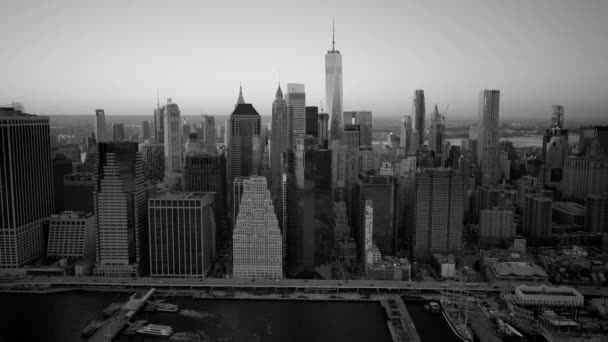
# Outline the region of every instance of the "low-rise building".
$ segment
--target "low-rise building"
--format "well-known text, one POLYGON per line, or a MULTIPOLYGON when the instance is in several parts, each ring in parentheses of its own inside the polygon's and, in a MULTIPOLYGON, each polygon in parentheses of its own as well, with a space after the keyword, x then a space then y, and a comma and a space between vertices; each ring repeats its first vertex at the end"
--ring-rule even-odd
POLYGON ((585 222, 586 208, 582 205, 572 202, 554 202, 552 208, 552 221, 557 224, 562 225, 569 225, 584 226, 585 222))
POLYGON ((548 274, 538 265, 528 262, 500 262, 490 265, 485 268, 487 280, 493 283, 540 283, 547 282, 548 278, 548 274))
POLYGON ((349 262, 353 263, 356 262, 357 256, 357 252, 356 243, 354 239, 350 238, 344 238, 338 242, 338 260, 342 262, 349 262))
POLYGON ((385 257, 377 262, 366 267, 367 275, 367 279, 380 280, 386 280, 407 281, 411 280, 411 265, 406 258, 385 257))
POLYGON ((519 305, 528 306, 559 307, 583 307, 584 303, 584 297, 576 289, 564 286, 554 287, 542 285, 538 286, 520 285, 515 288, 515 297, 519 305))
POLYGON ((435 253, 433 256, 433 260, 436 270, 442 279, 450 279, 456 277, 456 264, 455 259, 453 255, 446 255, 435 253))
POLYGON ((65 211, 59 214, 50 216, 49 221, 49 231, 47 252, 47 256, 66 258, 71 257, 79 258, 87 256, 93 258, 95 255, 95 218, 92 213, 65 211))

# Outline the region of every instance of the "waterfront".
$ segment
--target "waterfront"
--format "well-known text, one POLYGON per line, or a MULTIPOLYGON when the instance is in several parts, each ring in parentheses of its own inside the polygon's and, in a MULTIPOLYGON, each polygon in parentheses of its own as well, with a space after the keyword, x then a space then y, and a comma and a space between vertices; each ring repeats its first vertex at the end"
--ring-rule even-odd
MULTIPOLYGON (((180 306, 180 313, 140 313, 136 319, 145 319, 153 323, 171 325, 176 333, 170 338, 147 338, 140 336, 129 337, 123 336, 118 341, 264 341, 276 342, 283 341, 301 342, 318 341, 322 342, 345 341, 390 341, 384 309, 376 302, 322 302, 215 299, 194 299, 187 297, 174 297, 167 300, 180 306)), ((79 332, 92 320, 100 317, 102 311, 112 302, 125 301, 128 293, 70 292, 44 295, 26 294, 0 294, 0 300, 6 308, 0 312, 0 321, 4 322, 0 334, 0 342, 19 341, 84 341, 79 332)))

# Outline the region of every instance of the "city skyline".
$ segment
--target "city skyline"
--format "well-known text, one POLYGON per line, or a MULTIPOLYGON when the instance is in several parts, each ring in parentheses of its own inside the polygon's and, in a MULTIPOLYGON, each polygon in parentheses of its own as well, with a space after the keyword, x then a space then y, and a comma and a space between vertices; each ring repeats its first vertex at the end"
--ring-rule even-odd
POLYGON ((324 85, 324 54, 330 49, 332 36, 332 16, 336 19, 335 47, 343 56, 344 90, 344 111, 371 110, 377 118, 391 117, 398 120, 404 115, 412 115, 410 107, 411 95, 415 89, 424 89, 427 106, 450 107, 447 118, 470 118, 476 115, 477 93, 483 89, 501 89, 501 118, 543 117, 554 103, 563 103, 567 113, 580 118, 599 119, 606 110, 600 101, 608 89, 605 80, 608 74, 602 63, 608 56, 608 50, 601 40, 608 28, 601 20, 608 12, 608 4, 600 1, 568 2, 547 1, 502 3, 469 1, 456 4, 442 3, 386 2, 381 6, 359 3, 308 4, 297 7, 298 17, 283 15, 295 8, 271 7, 269 2, 213 6, 184 2, 192 6, 167 7, 155 3, 105 4, 58 2, 46 5, 8 1, 1 5, 0 36, 9 46, 0 55, 0 61, 6 69, 0 103, 22 102, 28 112, 43 114, 88 114, 101 107, 110 115, 152 115, 159 87, 162 99, 172 96, 184 115, 210 114, 227 115, 231 113, 238 83, 242 83, 245 95, 263 116, 270 116, 273 96, 278 83, 296 82, 305 84, 309 106, 321 104, 328 113, 324 85), (175 25, 158 25, 169 15, 176 18, 175 25))

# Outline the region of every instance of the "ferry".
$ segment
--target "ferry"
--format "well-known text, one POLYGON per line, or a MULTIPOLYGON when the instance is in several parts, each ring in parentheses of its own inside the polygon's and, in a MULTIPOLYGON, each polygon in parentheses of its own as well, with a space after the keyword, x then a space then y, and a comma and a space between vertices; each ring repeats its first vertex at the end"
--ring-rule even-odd
POLYGON ((441 312, 441 308, 439 304, 437 302, 431 301, 429 304, 430 312, 434 313, 438 313, 441 312))
POLYGON ((468 314, 468 296, 464 297, 466 301, 464 311, 464 318, 462 312, 460 312, 462 309, 463 303, 458 303, 452 300, 455 298, 449 298, 446 296, 442 295, 440 302, 442 315, 450 327, 455 336, 464 342, 473 342, 473 335, 467 324, 468 314))
POLYGON ((165 303, 158 303, 155 308, 157 310, 155 311, 170 312, 176 312, 179 310, 179 306, 175 304, 165 303))
POLYGON ((137 330, 138 333, 146 335, 167 336, 169 336, 173 334, 173 330, 170 326, 166 326, 153 324, 149 324, 140 329, 137 330))

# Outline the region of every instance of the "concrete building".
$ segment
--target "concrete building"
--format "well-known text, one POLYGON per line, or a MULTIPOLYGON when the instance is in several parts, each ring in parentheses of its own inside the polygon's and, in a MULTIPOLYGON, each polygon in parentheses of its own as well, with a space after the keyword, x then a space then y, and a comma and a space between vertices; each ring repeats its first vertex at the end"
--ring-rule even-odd
POLYGON ((306 134, 306 116, 305 93, 305 89, 304 84, 288 83, 287 86, 287 92, 285 96, 285 100, 287 108, 287 112, 291 122, 292 145, 291 148, 296 148, 295 143, 298 138, 303 138, 306 134))
POLYGON ((319 133, 318 129, 319 121, 318 115, 319 115, 318 111, 318 107, 314 106, 308 106, 305 108, 306 114, 306 124, 305 135, 314 137, 318 139, 319 133))
POLYGON ((602 192, 608 192, 608 158, 589 158, 569 157, 565 163, 563 172, 562 193, 565 199, 573 200, 583 202, 587 193, 602 192))
POLYGON ((479 226, 480 242, 485 243, 497 243, 497 242, 510 240, 516 234, 516 227, 514 223, 514 212, 511 210, 489 209, 480 210, 480 221, 479 226))
POLYGON ((348 126, 351 129, 347 129, 347 125, 353 125, 357 126, 357 130, 359 133, 359 139, 357 147, 366 148, 372 148, 372 111, 351 111, 349 112, 344 112, 343 116, 344 120, 343 122, 344 126, 344 135, 348 131, 353 131, 353 126, 348 126))
MULTIPOLYGON (((233 187, 236 177, 245 177, 256 176, 260 174, 262 154, 261 127, 261 119, 259 114, 251 104, 245 103, 241 91, 235 108, 230 117, 228 124, 227 136, 229 134, 228 145, 227 178, 230 197, 234 194, 233 187)), ((229 200, 230 208, 234 208, 235 199, 232 196, 229 200)), ((236 213, 232 210, 231 215, 232 220, 236 222, 236 213)))
POLYGON ((486 271, 486 278, 493 283, 509 283, 513 284, 532 283, 544 283, 548 281, 548 274, 539 266, 529 262, 499 262, 488 265, 485 269, 486 271))
POLYGON ((204 135, 198 139, 204 139, 204 150, 208 153, 217 154, 216 141, 217 143, 216 132, 215 121, 213 116, 207 115, 202 115, 202 131, 204 135))
POLYGON ((84 257, 91 258, 95 258, 95 218, 92 212, 81 212, 66 211, 49 217, 49 228, 47 250, 47 255, 64 258, 68 258, 72 257, 79 258, 84 257))
POLYGON ((93 173, 72 173, 64 176, 64 185, 63 196, 64 209, 67 211, 80 212, 80 211, 92 213, 94 212, 94 198, 95 178, 93 173))
POLYGON ((162 182, 164 179, 165 163, 164 144, 156 143, 145 142, 140 145, 140 151, 142 155, 142 161, 144 176, 147 181, 158 182, 162 182))
POLYGON ((385 161, 387 160, 383 161, 382 161, 380 166, 378 170, 378 175, 383 176, 393 176, 395 175, 393 163, 390 161, 385 161))
POLYGON ((413 202, 407 223, 413 227, 413 252, 414 258, 421 258, 437 252, 441 253, 459 250, 462 245, 463 213, 463 207, 464 191, 461 173, 453 169, 430 168, 416 174, 415 183, 409 199, 413 202))
POLYGON ((425 122, 425 103, 424 90, 415 90, 413 99, 412 110, 415 120, 415 124, 414 129, 418 134, 418 139, 417 143, 419 147, 425 146, 424 145, 426 133, 425 122))
POLYGON ((149 200, 148 207, 149 263, 150 275, 154 277, 196 277, 203 278, 215 253, 215 245, 216 227, 214 213, 214 194, 195 192, 179 192, 177 193, 163 193, 149 200))
POLYGON ((96 182, 94 197, 97 230, 96 235, 96 262, 94 274, 98 276, 134 276, 142 274, 148 259, 147 254, 147 239, 145 231, 147 226, 147 195, 143 173, 141 155, 138 151, 138 144, 133 142, 99 143, 99 160, 95 173, 96 182))
POLYGON ((49 118, 45 116, 37 116, 24 113, 18 108, 11 107, 0 107, 0 156, 0 247, 0 268, 18 268, 42 256, 43 250, 43 220, 53 213, 54 205, 49 125, 49 118))
POLYGON ((570 225, 585 226, 585 219, 586 211, 584 206, 577 203, 569 202, 554 202, 552 206, 552 222, 562 225, 570 225))
POLYGON ((452 279, 456 277, 456 264, 453 254, 446 255, 437 253, 433 253, 432 256, 433 263, 435 267, 438 274, 440 275, 441 279, 452 279))
POLYGON ((125 133, 125 129, 124 124, 120 123, 113 123, 112 125, 113 137, 112 141, 117 142, 126 140, 125 133))
POLYGON ((105 114, 103 109, 96 109, 95 111, 96 115, 94 123, 94 129, 95 137, 97 142, 104 142, 108 140, 107 137, 107 131, 105 118, 105 114))
POLYGON ((236 226, 233 233, 233 278, 252 279, 282 279, 282 239, 272 202, 265 178, 253 176, 243 181, 244 190, 239 210, 236 226))
POLYGON ((181 189, 182 185, 181 180, 183 165, 182 166, 183 150, 183 145, 182 141, 183 137, 183 132, 181 124, 181 116, 178 104, 172 103, 171 98, 169 98, 165 107, 164 116, 164 152, 165 168, 164 172, 165 182, 168 183, 171 189, 181 189))
POLYGON ((337 247, 339 241, 341 241, 345 238, 350 238, 351 235, 350 228, 348 221, 346 202, 344 201, 333 202, 333 218, 332 222, 333 226, 333 233, 334 248, 337 247))
POLYGON ((337 242, 337 249, 338 259, 340 262, 351 263, 355 263, 357 259, 357 246, 355 240, 351 238, 343 238, 337 242))
POLYGON ((481 167, 483 185, 493 185, 498 184, 501 175, 500 168, 500 155, 498 146, 499 138, 498 130, 499 122, 499 114, 500 90, 486 90, 480 91, 478 124, 479 126, 478 153, 477 153, 481 167))
POLYGON ((603 193, 593 193, 587 194, 586 199, 585 231, 593 233, 608 233, 608 192, 603 193))
POLYGON ((360 140, 361 136, 360 133, 360 125, 354 124, 344 124, 343 129, 341 143, 342 146, 346 146, 349 149, 354 150, 358 150, 360 147, 360 140))
POLYGON ((358 181, 354 183, 352 197, 352 208, 351 212, 352 218, 351 222, 358 233, 360 242, 364 231, 366 216, 366 207, 370 201, 373 207, 373 229, 372 240, 376 244, 383 255, 390 256, 394 256, 396 249, 396 231, 394 225, 394 212, 395 190, 393 177, 389 176, 363 176, 358 181))
POLYGON ((142 140, 146 141, 147 139, 149 142, 150 136, 150 126, 149 121, 144 121, 143 120, 141 129, 142 133, 142 140))
POLYGON ((411 139, 412 129, 413 131, 412 124, 412 120, 411 116, 407 115, 406 115, 401 119, 400 132, 400 147, 404 149, 409 156, 409 140, 411 139))
POLYGON ((366 266, 367 279, 376 280, 411 281, 411 265, 406 258, 384 257, 383 259, 373 264, 366 266))
POLYGON ((523 210, 523 225, 522 229, 524 234, 525 234, 530 238, 549 238, 551 234, 552 208, 553 200, 540 194, 529 194, 524 197, 522 212, 523 210))
POLYGON ((342 68, 342 56, 339 51, 335 49, 335 44, 332 31, 332 48, 325 56, 325 94, 326 104, 330 119, 329 128, 329 141, 335 140, 339 140, 343 125, 342 121, 343 109, 343 91, 342 68))

